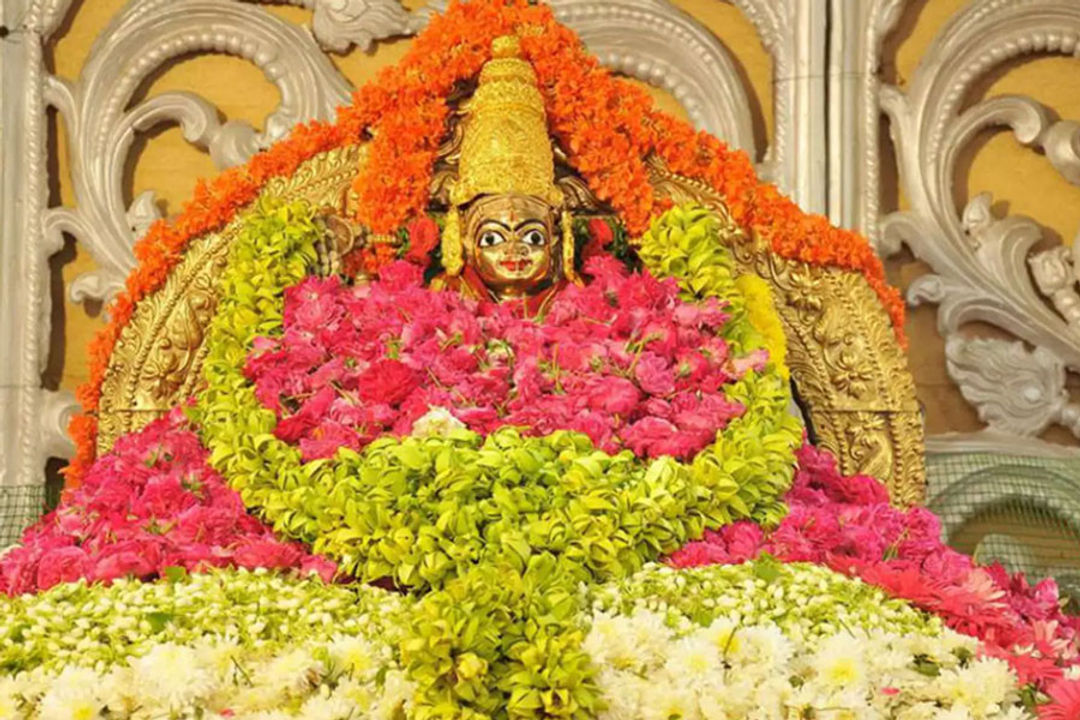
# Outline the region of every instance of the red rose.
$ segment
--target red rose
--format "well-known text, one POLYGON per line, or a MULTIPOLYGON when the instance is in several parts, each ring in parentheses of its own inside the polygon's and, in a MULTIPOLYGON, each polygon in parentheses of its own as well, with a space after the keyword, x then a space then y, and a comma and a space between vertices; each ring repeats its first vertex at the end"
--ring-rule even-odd
POLYGON ((581 256, 583 261, 587 260, 594 257, 604 255, 606 247, 614 241, 614 235, 610 225, 607 221, 599 218, 590 218, 587 223, 587 227, 589 235, 589 239, 581 251, 581 256))
POLYGON ((597 244, 599 248, 603 249, 614 240, 614 234, 609 223, 605 220, 598 218, 593 218, 588 221, 587 225, 590 237, 590 241, 597 244))
POLYGON ((357 377, 357 391, 360 397, 366 401, 395 406, 404 401, 416 388, 420 383, 420 379, 415 371, 396 360, 383 359, 374 363, 357 377))
POLYGON ((407 261, 424 266, 428 265, 430 252, 437 246, 440 240, 438 226, 430 217, 422 216, 410 222, 406 227, 409 240, 409 248, 405 256, 407 261))

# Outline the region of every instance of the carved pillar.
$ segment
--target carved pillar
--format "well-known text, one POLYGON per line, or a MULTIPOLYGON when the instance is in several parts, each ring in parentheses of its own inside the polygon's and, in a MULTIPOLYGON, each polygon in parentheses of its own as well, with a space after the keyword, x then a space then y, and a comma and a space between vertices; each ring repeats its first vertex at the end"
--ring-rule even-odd
POLYGON ((0 22, 7 32, 0 42, 0 137, 3 161, 0 165, 0 309, 0 341, 4 348, 0 371, 0 474, 0 548, 10 543, 20 528, 39 514, 44 500, 44 464, 50 456, 66 456, 72 449, 65 434, 66 418, 74 403, 69 394, 49 392, 41 387, 41 374, 47 361, 50 311, 48 257, 61 248, 44 240, 41 221, 48 190, 44 173, 46 146, 46 117, 43 96, 44 75, 43 44, 67 11, 69 0, 3 0, 0 22))

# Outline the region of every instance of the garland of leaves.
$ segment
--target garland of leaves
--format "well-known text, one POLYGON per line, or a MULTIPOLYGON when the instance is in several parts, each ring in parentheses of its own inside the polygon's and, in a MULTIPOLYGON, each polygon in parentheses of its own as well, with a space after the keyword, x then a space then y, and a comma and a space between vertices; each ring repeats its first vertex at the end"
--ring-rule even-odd
MULTIPOLYGON (((646 463, 625 452, 612 456, 595 449, 586 436, 569 432, 529 438, 508 427, 483 438, 466 430, 439 437, 381 438, 359 453, 342 448, 334 458, 302 463, 298 449, 274 437, 275 415, 258 401, 241 368, 255 337, 281 331, 283 290, 303 279, 319 232, 309 206, 265 202, 244 223, 222 277, 222 301, 210 330, 210 351, 203 368, 208 385, 193 410, 210 452, 210 460, 246 502, 285 536, 305 541, 361 581, 392 578, 398 586, 425 595, 415 611, 410 638, 403 643, 403 661, 421 690, 420 717, 438 716, 463 707, 490 714, 508 706, 511 716, 592 713, 596 695, 580 636, 571 623, 576 585, 623 577, 688 540, 740 518, 775 524, 786 510, 779 499, 793 476, 793 452, 801 437, 797 422, 787 415, 788 387, 771 366, 732 384, 728 395, 748 408, 688 465, 665 457, 646 463)), ((730 277, 689 272, 678 280, 701 297, 730 297, 730 277)))

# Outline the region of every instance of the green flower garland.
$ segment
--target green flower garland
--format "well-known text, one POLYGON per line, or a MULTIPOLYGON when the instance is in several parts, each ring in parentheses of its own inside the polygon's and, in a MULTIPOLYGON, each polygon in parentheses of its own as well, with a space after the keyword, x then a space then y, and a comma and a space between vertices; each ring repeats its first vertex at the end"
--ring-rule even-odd
MULTIPOLYGON (((275 414, 260 404, 241 370, 254 337, 281 332, 284 289, 302 280, 314 258, 314 244, 320 232, 310 208, 302 204, 280 205, 266 202, 256 208, 241 228, 223 277, 222 300, 210 329, 209 354, 203 369, 208 384, 193 411, 211 453, 210 460, 248 504, 285 536, 305 541, 362 581, 392 576, 398 585, 426 595, 417 607, 411 633, 402 645, 405 664, 420 687, 419 717, 459 716, 463 710, 525 718, 542 714, 589 715, 595 708, 595 687, 571 621, 576 585, 623 577, 702 532, 746 516, 765 523, 778 521, 786 510, 777 498, 789 487, 801 430, 787 414, 788 389, 774 369, 748 375, 727 391, 748 409, 688 465, 665 457, 645 463, 626 451, 612 456, 595 449, 585 436, 564 431, 529 439, 509 427, 483 438, 466 430, 447 437, 381 438, 358 453, 342 448, 334 458, 302 463, 298 449, 274 437, 275 414)), ((730 277, 690 263, 678 281, 701 297, 733 298, 730 277)), ((695 219, 692 235, 710 237, 695 219)), ((753 330, 732 331, 742 338, 753 330)), ((735 323, 749 324, 735 312, 735 323)))

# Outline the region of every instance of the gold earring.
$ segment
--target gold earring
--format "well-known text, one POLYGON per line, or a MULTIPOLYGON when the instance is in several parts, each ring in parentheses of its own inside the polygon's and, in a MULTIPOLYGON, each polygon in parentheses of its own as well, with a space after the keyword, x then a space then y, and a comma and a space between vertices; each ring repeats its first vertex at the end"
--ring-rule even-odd
POLYGON ((452 207, 447 213, 441 240, 441 259, 444 269, 449 276, 454 277, 459 276, 463 269, 463 248, 460 225, 460 214, 457 208, 452 207))
POLYGON ((564 276, 568 281, 578 285, 583 285, 583 282, 577 273, 575 266, 575 242, 572 225, 572 218, 569 211, 565 210, 561 214, 562 244, 562 256, 563 272, 564 276))

